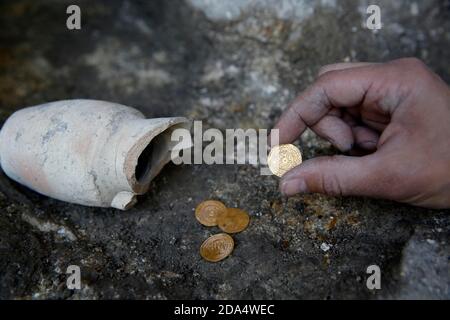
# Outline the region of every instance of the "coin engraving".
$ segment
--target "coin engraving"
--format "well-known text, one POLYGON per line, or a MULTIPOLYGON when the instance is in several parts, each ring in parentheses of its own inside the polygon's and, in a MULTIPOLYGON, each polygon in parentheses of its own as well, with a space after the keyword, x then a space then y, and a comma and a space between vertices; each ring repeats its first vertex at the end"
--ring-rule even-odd
POLYGON ((227 210, 226 206, 222 202, 214 200, 208 200, 203 202, 198 205, 195 211, 195 215, 197 219, 202 225, 209 226, 217 226, 217 219, 220 215, 225 213, 227 210))
POLYGON ((237 233, 242 231, 247 228, 250 218, 247 212, 243 210, 236 208, 228 208, 225 214, 218 217, 217 222, 219 228, 223 231, 229 233, 237 233))
POLYGON ((234 248, 234 241, 232 237, 224 233, 220 233, 222 234, 217 234, 210 237, 204 241, 200 248, 200 254, 202 258, 210 262, 216 262, 220 261, 224 259, 230 255, 234 248))
POLYGON ((273 147, 270 152, 268 158, 268 166, 272 173, 279 177, 283 176, 288 171, 302 163, 302 156, 300 150, 295 146, 291 144, 284 144, 282 145, 278 145, 273 147))

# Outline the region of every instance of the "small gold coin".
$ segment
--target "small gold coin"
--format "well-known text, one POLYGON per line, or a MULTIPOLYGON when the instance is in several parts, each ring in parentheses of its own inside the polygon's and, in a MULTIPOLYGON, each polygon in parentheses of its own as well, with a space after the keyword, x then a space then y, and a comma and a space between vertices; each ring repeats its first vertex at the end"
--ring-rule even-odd
POLYGON ((217 226, 217 217, 227 212, 227 208, 222 202, 214 200, 208 200, 203 202, 198 205, 195 211, 195 215, 197 219, 202 225, 207 226, 217 226))
POLYGON ((242 231, 247 228, 250 218, 247 212, 243 210, 236 208, 228 208, 225 214, 220 215, 217 220, 218 227, 223 231, 229 233, 237 233, 242 231))
POLYGON ((222 234, 217 234, 210 237, 204 241, 200 248, 200 255, 206 260, 212 262, 216 262, 220 261, 224 259, 231 254, 234 248, 234 241, 232 237, 224 233, 220 233, 222 234))
POLYGON ((288 171, 302 163, 302 156, 300 150, 295 146, 291 144, 285 144, 281 145, 277 145, 272 148, 268 156, 268 166, 272 173, 279 177, 283 176, 288 171))

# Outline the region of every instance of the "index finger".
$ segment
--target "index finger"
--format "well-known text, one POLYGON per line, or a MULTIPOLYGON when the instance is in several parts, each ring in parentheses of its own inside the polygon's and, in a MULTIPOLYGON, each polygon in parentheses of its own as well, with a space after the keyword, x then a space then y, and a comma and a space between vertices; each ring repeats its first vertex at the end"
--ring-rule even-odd
POLYGON ((353 107, 362 103, 367 92, 373 83, 380 75, 380 69, 379 65, 364 66, 327 72, 321 76, 309 87, 296 98, 282 115, 274 128, 279 130, 279 144, 290 143, 296 139, 305 131, 307 127, 312 127, 318 122, 334 107, 353 107))

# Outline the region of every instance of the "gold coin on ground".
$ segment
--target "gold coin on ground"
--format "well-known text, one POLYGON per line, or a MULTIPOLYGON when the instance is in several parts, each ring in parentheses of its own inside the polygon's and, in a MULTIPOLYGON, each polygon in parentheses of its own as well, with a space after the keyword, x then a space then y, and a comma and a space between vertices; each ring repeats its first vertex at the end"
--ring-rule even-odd
POLYGON ((217 220, 218 227, 223 231, 229 233, 237 233, 242 231, 247 228, 250 218, 247 212, 243 210, 236 208, 228 208, 225 214, 220 215, 217 220))
POLYGON ((197 219, 202 225, 209 226, 217 226, 217 217, 227 212, 227 208, 222 202, 214 200, 208 200, 203 202, 198 205, 195 211, 195 215, 197 219))
POLYGON ((272 173, 279 177, 283 176, 288 171, 302 163, 302 156, 300 150, 295 146, 291 144, 284 144, 282 145, 278 145, 273 147, 270 152, 268 156, 268 166, 272 173))
POLYGON ((200 248, 200 255, 206 260, 210 262, 216 262, 220 261, 224 259, 231 254, 234 248, 234 241, 232 237, 224 233, 220 233, 222 234, 217 234, 210 237, 203 242, 200 248))

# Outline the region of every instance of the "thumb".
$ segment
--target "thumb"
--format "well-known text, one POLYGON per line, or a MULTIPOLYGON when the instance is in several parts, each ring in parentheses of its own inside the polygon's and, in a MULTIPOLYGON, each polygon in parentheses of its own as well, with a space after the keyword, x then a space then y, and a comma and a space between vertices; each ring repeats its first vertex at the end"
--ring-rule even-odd
POLYGON ((287 173, 282 178, 280 185, 281 192, 285 195, 290 196, 299 193, 321 193, 329 195, 349 195, 378 196, 377 179, 378 181, 380 172, 378 162, 374 155, 370 155, 362 157, 358 157, 340 156, 322 157, 315 158, 304 162, 287 173))

